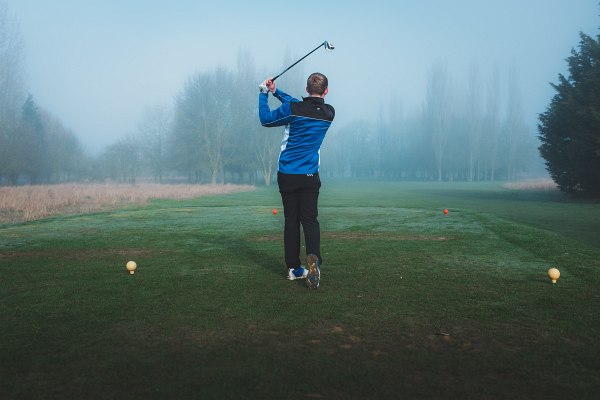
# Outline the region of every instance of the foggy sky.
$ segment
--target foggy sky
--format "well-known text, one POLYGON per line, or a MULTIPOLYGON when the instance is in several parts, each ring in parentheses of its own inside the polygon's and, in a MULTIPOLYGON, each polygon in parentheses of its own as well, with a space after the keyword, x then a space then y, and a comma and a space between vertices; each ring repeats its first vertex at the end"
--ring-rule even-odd
MULTIPOLYGON (((406 114, 419 110, 424 99, 428 71, 435 62, 444 61, 457 86, 466 85, 469 67, 478 64, 484 86, 494 68, 499 70, 501 88, 506 91, 509 70, 512 66, 518 71, 526 120, 534 134, 538 114, 544 111, 554 93, 548 82, 557 82, 558 74, 568 72, 565 59, 578 44, 580 31, 596 37, 600 20, 598 0, 448 0, 291 2, 283 1, 219 1, 179 0, 172 2, 153 0, 6 0, 10 11, 19 23, 25 46, 28 89, 40 106, 50 111, 77 134, 87 148, 93 152, 135 131, 145 108, 157 105, 171 106, 186 79, 197 71, 209 71, 220 65, 235 69, 238 49, 248 50, 253 56, 261 76, 268 77, 281 72, 286 51, 298 58, 327 39, 337 47, 333 53, 318 51, 302 62, 301 67, 305 73, 319 71, 329 76, 330 92, 326 100, 336 107, 335 128, 359 118, 377 120, 381 110, 386 111, 392 94, 398 98, 406 114)), ((304 93, 290 92, 297 98, 304 93)))

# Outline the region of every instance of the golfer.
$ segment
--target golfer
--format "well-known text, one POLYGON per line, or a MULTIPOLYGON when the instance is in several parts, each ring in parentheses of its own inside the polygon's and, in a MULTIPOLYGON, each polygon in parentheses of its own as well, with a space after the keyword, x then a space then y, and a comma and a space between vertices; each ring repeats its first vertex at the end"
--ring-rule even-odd
POLYGON ((285 126, 285 133, 281 145, 278 166, 278 184, 283 204, 285 220, 284 233, 284 247, 285 259, 288 269, 287 279, 292 280, 306 278, 309 288, 318 288, 320 281, 320 268, 322 261, 320 250, 320 229, 318 219, 318 199, 321 183, 319 175, 320 155, 320 147, 335 116, 335 109, 323 101, 328 92, 328 78, 320 73, 314 73, 308 76, 306 90, 309 95, 301 100, 292 97, 277 88, 271 78, 265 80, 259 87, 259 118, 262 125, 266 127, 285 126), (307 257, 307 269, 300 262, 300 225, 303 227, 307 257), (271 111, 268 104, 269 92, 282 103, 280 107, 271 111))

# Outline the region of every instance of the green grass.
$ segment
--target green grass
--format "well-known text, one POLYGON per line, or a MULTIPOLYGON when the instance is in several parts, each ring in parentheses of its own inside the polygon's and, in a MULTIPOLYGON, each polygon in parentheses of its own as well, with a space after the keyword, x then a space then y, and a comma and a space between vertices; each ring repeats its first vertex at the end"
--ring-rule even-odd
POLYGON ((256 192, 183 201, 155 201, 148 207, 88 215, 52 218, 32 223, 0 226, 0 399, 130 398, 273 399, 378 399, 417 398, 538 399, 595 398, 600 387, 600 320, 598 312, 600 304, 600 205, 568 202, 557 193, 506 190, 495 184, 446 184, 324 181, 320 202, 323 259, 322 284, 316 292, 283 278, 282 212, 274 216, 270 211, 281 206, 276 187, 260 188, 256 192), (552 266, 559 268, 562 276, 556 286, 550 283, 545 272, 552 266), (131 258, 139 264, 135 275, 127 275, 124 265, 131 258))

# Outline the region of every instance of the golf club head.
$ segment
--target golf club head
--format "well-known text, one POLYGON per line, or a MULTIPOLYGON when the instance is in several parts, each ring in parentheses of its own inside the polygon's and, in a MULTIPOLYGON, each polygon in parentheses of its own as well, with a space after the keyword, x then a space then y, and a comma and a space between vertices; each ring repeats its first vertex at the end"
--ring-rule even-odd
POLYGON ((326 40, 323 44, 323 45, 325 49, 326 50, 331 51, 335 48, 333 44, 327 41, 326 40))

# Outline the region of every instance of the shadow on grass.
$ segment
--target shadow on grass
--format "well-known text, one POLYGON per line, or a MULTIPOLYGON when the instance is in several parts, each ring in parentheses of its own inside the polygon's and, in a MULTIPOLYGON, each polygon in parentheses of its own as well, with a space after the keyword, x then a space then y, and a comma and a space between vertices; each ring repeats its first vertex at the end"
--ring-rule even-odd
MULTIPOLYGON (((264 247, 259 247, 260 243, 257 244, 250 242, 246 239, 232 241, 231 249, 239 255, 242 259, 247 261, 250 264, 256 265, 274 275, 280 276, 284 276, 285 268, 285 264, 283 260, 283 248, 276 252, 270 248, 264 247)), ((281 241, 281 247, 283 247, 282 239, 281 241)))

